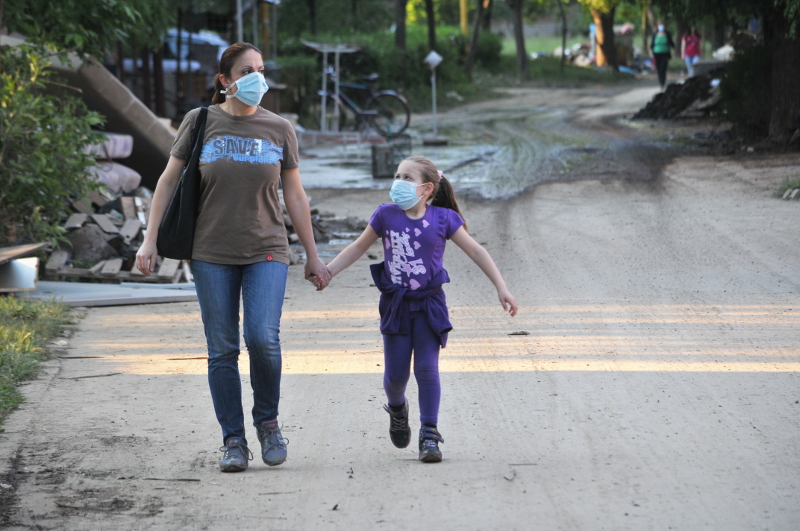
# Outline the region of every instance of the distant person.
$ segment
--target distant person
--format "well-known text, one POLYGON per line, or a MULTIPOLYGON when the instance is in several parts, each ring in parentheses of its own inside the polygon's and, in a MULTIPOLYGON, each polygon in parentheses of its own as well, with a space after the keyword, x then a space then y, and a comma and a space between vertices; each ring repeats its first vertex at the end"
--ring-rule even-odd
POLYGON ((419 438, 419 460, 427 463, 440 462, 443 457, 438 444, 445 441, 438 430, 438 416, 441 392, 438 363, 440 347, 445 348, 448 332, 452 330, 442 285, 450 280, 443 266, 443 257, 447 240, 451 240, 475 262, 493 283, 503 309, 513 316, 517 313, 517 304, 488 252, 469 235, 451 184, 429 159, 413 155, 400 163, 389 195, 393 203, 379 206, 361 236, 328 264, 331 278, 353 264, 381 237, 384 250, 384 261, 371 266, 372 277, 381 294, 379 308, 384 347, 384 389, 389 403, 383 408, 390 414, 390 439, 397 448, 406 448, 410 442, 409 407, 405 394, 413 355, 415 376, 419 390, 420 427, 419 438))
POLYGON ((662 91, 664 90, 666 83, 667 66, 671 57, 670 49, 675 49, 675 45, 672 39, 670 32, 666 30, 663 20, 659 20, 657 24, 657 30, 652 36, 650 45, 651 57, 654 61, 660 86, 662 91))
MULTIPOLYGON (((280 465, 287 459, 287 447, 278 422, 282 360, 279 333, 289 261, 289 247, 278 190, 281 185, 286 208, 307 255, 305 274, 321 290, 331 278, 326 266, 318 257, 313 235, 308 200, 301 183, 297 140, 291 123, 258 105, 268 88, 263 75, 263 54, 253 44, 237 43, 227 48, 221 57, 214 98, 208 110, 206 130, 200 159, 201 193, 191 264, 207 342, 209 387, 214 408, 222 433, 222 458, 219 464, 221 472, 243 472, 252 458, 245 435, 241 380, 238 364, 240 349, 240 302, 243 310, 243 335, 249 355, 250 378, 254 401, 252 414, 263 461, 270 466, 280 465)), ((171 150, 171 156, 155 190, 146 237, 137 254, 136 265, 147 277, 154 270, 157 256, 157 237, 162 218, 183 170, 199 108, 186 114, 171 150)))
POLYGON ((696 62, 702 58, 702 42, 700 34, 697 31, 696 26, 692 25, 689 32, 682 37, 681 55, 686 64, 688 76, 690 77, 694 76, 694 72, 693 67, 696 62))

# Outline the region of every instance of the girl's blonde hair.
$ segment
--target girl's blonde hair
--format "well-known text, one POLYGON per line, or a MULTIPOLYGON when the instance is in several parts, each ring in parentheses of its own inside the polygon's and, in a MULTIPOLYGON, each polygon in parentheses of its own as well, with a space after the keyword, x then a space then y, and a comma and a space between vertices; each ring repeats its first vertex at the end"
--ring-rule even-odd
POLYGON ((433 183, 434 189, 431 195, 432 200, 430 205, 448 208, 458 213, 461 218, 464 222, 464 227, 467 231, 466 221, 458 205, 454 188, 447 178, 443 175, 439 179, 439 172, 435 164, 426 157, 413 155, 403 160, 412 162, 420 166, 423 183, 433 183))

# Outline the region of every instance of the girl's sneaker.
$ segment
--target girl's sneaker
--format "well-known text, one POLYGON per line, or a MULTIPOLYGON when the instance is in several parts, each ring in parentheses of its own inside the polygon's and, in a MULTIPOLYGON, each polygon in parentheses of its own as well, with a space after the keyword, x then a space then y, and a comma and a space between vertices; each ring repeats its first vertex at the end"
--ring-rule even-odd
POLYGON ((419 460, 428 463, 442 462, 442 454, 437 443, 444 443, 444 440, 436 427, 422 425, 419 437, 419 460))
POLYGON ((392 443, 398 448, 404 448, 409 445, 411 438, 411 431, 408 420, 409 405, 406 399, 402 407, 396 408, 389 405, 384 405, 384 409, 390 414, 390 428, 389 432, 392 443))
POLYGON ((248 461, 253 459, 252 454, 240 438, 234 437, 230 437, 220 449, 224 453, 219 465, 222 472, 240 472, 246 470, 248 466, 248 461))

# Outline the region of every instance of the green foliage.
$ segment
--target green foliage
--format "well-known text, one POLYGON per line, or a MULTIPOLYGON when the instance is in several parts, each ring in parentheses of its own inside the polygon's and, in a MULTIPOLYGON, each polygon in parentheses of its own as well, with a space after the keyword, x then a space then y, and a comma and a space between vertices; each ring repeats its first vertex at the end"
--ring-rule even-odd
POLYGON ((100 114, 87 111, 83 103, 72 97, 57 97, 42 93, 53 74, 46 69, 49 63, 40 53, 27 46, 14 47, 0 47, 3 69, 0 73, 0 196, 0 247, 15 242, 48 240, 54 243, 63 237, 63 230, 57 222, 67 214, 68 199, 84 196, 87 191, 97 186, 87 175, 87 167, 94 164, 93 159, 82 152, 89 143, 102 141, 103 136, 90 130, 92 126, 100 125, 102 121, 100 114))
POLYGON ((757 133, 764 134, 768 132, 771 109, 771 93, 772 63, 763 59, 772 56, 772 51, 770 47, 762 45, 738 52, 727 65, 720 87, 724 111, 728 120, 757 133))
POLYGON ((136 4, 145 4, 149 0, 59 0, 54 2, 50 0, 26 0, 5 2, 4 23, 9 31, 22 33, 30 43, 59 51, 73 51, 83 58, 88 55, 102 57, 106 47, 119 40, 126 40, 131 34, 142 31, 146 27, 136 4))
MULTIPOLYGON (((381 0, 359 0, 356 4, 356 12, 352 12, 352 2, 339 0, 316 0, 316 25, 318 35, 327 35, 332 34, 347 35, 351 32, 359 32, 388 30, 393 22, 394 13, 392 2, 381 0)), ((278 11, 279 31, 279 41, 290 39, 302 34, 310 34, 311 28, 311 19, 307 0, 282 0, 278 11)))
POLYGON ((19 382, 35 377, 38 371, 38 362, 46 356, 46 343, 58 335, 72 320, 67 306, 52 302, 42 302, 5 296, 0 298, 0 418, 1 420, 23 400, 14 387, 19 382))

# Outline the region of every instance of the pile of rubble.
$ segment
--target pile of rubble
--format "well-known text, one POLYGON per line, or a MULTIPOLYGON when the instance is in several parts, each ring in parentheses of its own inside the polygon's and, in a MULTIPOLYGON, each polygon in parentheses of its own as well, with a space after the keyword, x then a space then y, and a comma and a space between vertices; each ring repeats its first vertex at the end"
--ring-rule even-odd
POLYGON ((663 92, 656 94, 650 102, 633 117, 633 119, 667 119, 685 117, 705 117, 715 110, 720 100, 719 80, 716 76, 717 71, 713 71, 708 74, 689 78, 682 83, 670 83, 663 92))
MULTIPOLYGON (((106 144, 92 148, 92 154, 103 153, 106 160, 94 174, 104 185, 103 190, 90 192, 87 199, 71 202, 73 212, 62 224, 70 244, 51 252, 44 269, 45 277, 51 279, 90 279, 117 283, 123 281, 163 283, 192 282, 192 276, 189 262, 159 257, 154 274, 146 278, 135 266, 135 257, 148 226, 150 208, 153 192, 147 188, 138 186, 139 176, 132 177, 122 165, 109 161, 129 150, 130 143, 125 140, 123 135, 113 135, 106 144)), ((341 218, 312 209, 312 224, 316 243, 327 243, 332 238, 353 238, 366 227, 366 221, 353 218, 341 218)), ((284 205, 284 218, 290 245, 290 260, 292 265, 302 263, 302 249, 284 205)))

